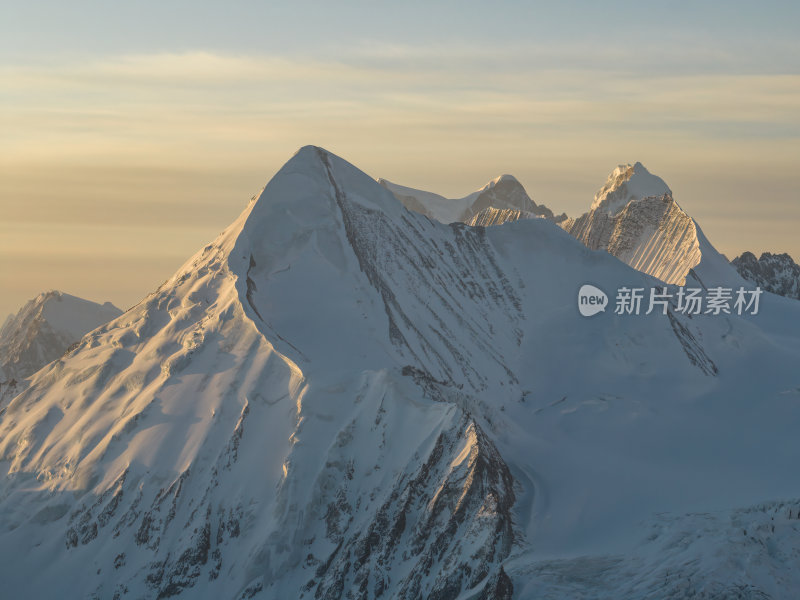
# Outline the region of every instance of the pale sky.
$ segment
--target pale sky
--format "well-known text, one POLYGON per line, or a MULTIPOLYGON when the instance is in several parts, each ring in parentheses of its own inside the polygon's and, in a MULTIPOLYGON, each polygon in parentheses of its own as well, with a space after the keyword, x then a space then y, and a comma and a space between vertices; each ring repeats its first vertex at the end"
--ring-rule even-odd
POLYGON ((787 252, 800 260, 800 7, 794 2, 438 2, 299 2, 287 3, 150 0, 132 3, 51 1, 1 2, 0 24, 0 320, 42 290, 53 288, 127 308, 151 291, 235 218, 250 198, 301 145, 321 144, 374 176, 456 197, 465 195, 501 173, 515 174, 536 202, 575 216, 589 209, 593 195, 616 165, 639 160, 668 183, 680 205, 698 221, 713 244, 731 258, 745 250, 787 252))

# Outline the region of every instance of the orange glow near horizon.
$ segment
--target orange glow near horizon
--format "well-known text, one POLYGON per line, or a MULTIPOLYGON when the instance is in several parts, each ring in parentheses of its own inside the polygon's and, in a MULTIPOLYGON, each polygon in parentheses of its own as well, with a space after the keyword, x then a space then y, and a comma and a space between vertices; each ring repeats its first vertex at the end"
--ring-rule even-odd
POLYGON ((190 255, 230 223, 278 168, 303 144, 322 145, 374 176, 460 198, 503 172, 517 176, 535 201, 574 216, 589 208, 594 193, 617 163, 640 161, 669 184, 679 204, 699 222, 716 248, 730 256, 746 250, 788 252, 799 260, 797 181, 800 75, 651 75, 595 70, 542 70, 522 76, 513 71, 450 70, 437 66, 397 67, 194 52, 121 56, 97 60, 0 67, 6 93, 2 101, 0 151, 0 235, 0 315, 7 314, 44 289, 56 288, 97 301, 110 300, 124 309, 155 288, 190 255))

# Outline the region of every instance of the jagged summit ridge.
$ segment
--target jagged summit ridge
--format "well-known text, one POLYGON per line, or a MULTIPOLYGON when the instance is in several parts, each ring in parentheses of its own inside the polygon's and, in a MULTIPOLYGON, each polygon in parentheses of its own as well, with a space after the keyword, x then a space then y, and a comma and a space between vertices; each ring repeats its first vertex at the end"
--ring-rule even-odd
POLYGON ((767 291, 783 296, 800 299, 800 267, 788 253, 776 254, 765 252, 758 258, 751 252, 745 252, 738 257, 734 258, 731 262, 741 276, 746 280, 761 287, 767 291))

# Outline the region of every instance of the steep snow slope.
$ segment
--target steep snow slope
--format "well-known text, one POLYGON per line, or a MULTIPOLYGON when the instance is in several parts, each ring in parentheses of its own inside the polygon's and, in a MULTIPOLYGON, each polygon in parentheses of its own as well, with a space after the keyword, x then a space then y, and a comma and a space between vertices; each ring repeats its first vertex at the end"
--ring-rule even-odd
POLYGON ((560 224, 563 228, 593 250, 603 249, 636 269, 671 284, 683 285, 690 274, 695 283, 705 285, 737 285, 743 282, 725 258, 717 252, 705 237, 697 224, 674 200, 671 192, 662 179, 649 173, 638 161, 635 165, 620 165, 610 175, 605 185, 597 192, 590 211, 576 219, 567 219, 560 224))
MULTIPOLYGON (((384 179, 377 180, 381 185, 390 190, 399 201, 408 209, 420 213, 444 223, 467 222, 486 209, 513 210, 554 219, 552 211, 543 205, 538 205, 532 201, 523 187, 515 177, 506 174, 498 177, 488 183, 482 188, 460 199, 448 199, 440 195, 395 184, 384 179)), ((567 217, 563 215, 555 219, 560 220, 567 217)))
POLYGON ((87 332, 121 314, 120 310, 110 303, 99 304, 57 291, 43 293, 26 303, 16 315, 8 317, 0 331, 0 396, 4 395, 40 368, 62 355, 70 345, 76 342, 87 332))
MULTIPOLYGON (((526 219, 493 229, 441 224, 407 210, 363 172, 321 149, 306 146, 285 165, 238 220, 139 305, 85 337, 76 348, 38 373, 0 415, 0 572, 6 592, 17 597, 62 598, 68 580, 72 597, 311 598, 524 598, 543 586, 581 577, 580 555, 631 562, 641 539, 639 524, 660 512, 683 528, 693 521, 683 513, 730 509, 800 495, 796 479, 800 310, 796 302, 769 295, 757 317, 601 314, 586 320, 575 310, 576 292, 589 281, 611 293, 622 285, 647 287, 660 283, 604 253, 592 252, 546 219, 526 219), (567 561, 562 576, 536 567, 558 558, 567 561)), ((751 581, 758 590, 792 578, 790 529, 785 528, 766 581, 751 581)), ((633 597, 630 571, 622 568, 602 582, 620 598, 633 597)), ((722 552, 731 528, 722 517, 705 538, 705 550, 722 552)), ((685 544, 673 561, 695 561, 701 551, 685 544)), ((656 568, 641 573, 654 586, 663 573, 656 568)), ((733 563, 720 562, 720 571, 741 572, 733 563)))
POLYGON ((731 262, 741 277, 755 285, 757 285, 770 292, 791 298, 800 299, 800 266, 787 254, 772 254, 765 251, 758 260, 751 252, 744 252, 741 256, 734 258, 731 262))

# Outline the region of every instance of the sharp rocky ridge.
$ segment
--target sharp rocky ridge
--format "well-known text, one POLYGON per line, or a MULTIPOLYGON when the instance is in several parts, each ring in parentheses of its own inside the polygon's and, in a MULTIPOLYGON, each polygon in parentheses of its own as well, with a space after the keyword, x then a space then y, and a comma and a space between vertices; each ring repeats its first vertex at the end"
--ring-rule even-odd
POLYGON ((742 278, 772 293, 800 300, 800 267, 789 254, 773 254, 765 251, 758 259, 752 252, 744 252, 743 254, 735 258, 731 262, 734 267, 742 278))
MULTIPOLYGON (((604 253, 588 249, 547 218, 515 220, 502 227, 446 225, 406 209, 389 189, 323 148, 303 147, 222 235, 195 254, 162 286, 124 314, 88 333, 71 351, 38 371, 0 413, 0 575, 9 594, 43 598, 61 597, 65 580, 75 581, 74 598, 520 598, 539 584, 583 593, 580 574, 610 572, 609 597, 625 598, 664 579, 658 561, 638 562, 638 589, 621 575, 636 546, 671 548, 675 564, 691 565, 707 552, 719 557, 730 551, 721 541, 738 517, 719 517, 716 534, 677 549, 662 537, 639 539, 642 522, 668 512, 677 523, 688 523, 686 514, 711 506, 732 510, 782 498, 764 510, 793 511, 795 463, 786 447, 798 415, 796 368, 800 352, 800 322, 797 304, 771 295, 763 301, 763 317, 658 315, 629 318, 606 314, 584 321, 575 308, 575 291, 588 280, 611 290, 623 285, 649 287, 658 281, 604 253), (751 423, 756 399, 763 436, 742 445, 742 431, 751 423), (552 562, 579 553, 620 568, 591 570, 582 562, 552 562), (771 465, 752 457, 754 447, 771 465)), ((708 582, 665 577, 666 597, 743 577, 757 591, 771 592, 780 578, 792 578, 793 537, 784 536, 768 545, 749 544, 741 553, 757 553, 763 571, 732 572, 723 558, 708 582)))

